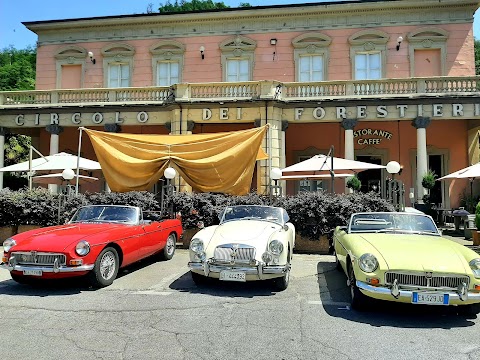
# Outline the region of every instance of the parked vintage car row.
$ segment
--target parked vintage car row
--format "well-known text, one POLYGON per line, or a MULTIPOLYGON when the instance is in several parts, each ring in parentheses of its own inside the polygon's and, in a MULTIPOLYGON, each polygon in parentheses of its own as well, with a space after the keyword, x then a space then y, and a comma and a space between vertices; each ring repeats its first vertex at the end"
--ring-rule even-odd
MULTIPOLYGON (((443 238, 431 216, 415 213, 370 212, 353 214, 347 226, 337 227, 334 233, 336 268, 345 272, 350 290, 352 307, 363 310, 374 299, 417 304, 457 306, 463 311, 476 314, 480 312, 480 259, 478 254, 464 246, 443 238)), ((13 236, 4 242, 3 266, 9 269, 14 280, 23 284, 41 279, 88 276, 94 287, 109 286, 115 279, 119 269, 148 256, 156 256, 167 261, 174 256, 177 239, 183 234, 180 219, 152 219, 138 207, 113 205, 93 205, 80 208, 67 224, 30 231, 13 236)), ((289 285, 292 255, 295 245, 295 228, 285 210, 278 207, 254 205, 239 205, 225 207, 219 224, 201 229, 191 241, 189 251, 190 260, 188 264, 193 281, 199 286, 208 278, 237 282, 271 280, 278 290, 285 290, 289 285)))

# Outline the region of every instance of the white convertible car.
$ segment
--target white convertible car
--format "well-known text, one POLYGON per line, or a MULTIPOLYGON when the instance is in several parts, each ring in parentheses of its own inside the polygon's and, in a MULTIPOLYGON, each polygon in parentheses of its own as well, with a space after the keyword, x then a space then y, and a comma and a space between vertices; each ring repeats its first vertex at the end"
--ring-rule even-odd
POLYGON ((190 244, 190 262, 188 263, 193 281, 197 284, 203 283, 207 276, 225 281, 240 281, 240 282, 272 279, 277 290, 284 290, 288 287, 292 254, 295 243, 295 226, 289 222, 289 216, 283 208, 267 206, 247 205, 239 205, 237 206, 227 206, 220 218, 220 224, 204 228, 195 235, 190 244))

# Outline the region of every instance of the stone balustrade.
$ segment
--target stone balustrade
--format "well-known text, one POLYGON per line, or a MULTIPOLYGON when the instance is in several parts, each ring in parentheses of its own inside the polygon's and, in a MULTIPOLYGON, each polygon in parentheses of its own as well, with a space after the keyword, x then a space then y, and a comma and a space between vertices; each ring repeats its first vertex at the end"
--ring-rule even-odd
POLYGON ((178 84, 168 87, 136 87, 120 88, 68 89, 22 91, 8 91, 0 92, 0 108, 37 107, 46 107, 59 104, 66 106, 77 106, 81 104, 142 104, 146 103, 159 104, 170 102, 227 101, 236 100, 276 100, 285 102, 299 100, 314 100, 318 101, 339 98, 352 99, 360 97, 372 98, 424 96, 444 94, 452 94, 470 96, 480 93, 480 77, 476 76, 466 77, 403 78, 399 79, 358 80, 307 82, 252 81, 231 83, 225 82, 178 84))

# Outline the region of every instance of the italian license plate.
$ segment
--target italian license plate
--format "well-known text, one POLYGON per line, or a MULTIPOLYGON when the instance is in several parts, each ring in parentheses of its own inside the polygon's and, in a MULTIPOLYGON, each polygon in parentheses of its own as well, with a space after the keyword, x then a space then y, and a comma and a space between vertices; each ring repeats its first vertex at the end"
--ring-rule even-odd
POLYGON ((245 282, 246 280, 246 276, 245 272, 239 272, 223 270, 223 271, 220 272, 220 278, 218 279, 225 281, 232 281, 245 282))
POLYGON ((414 292, 412 298, 412 303, 421 304, 445 305, 449 305, 449 295, 447 294, 433 293, 422 293, 414 292))
POLYGON ((23 270, 23 275, 36 276, 42 276, 42 270, 23 270))

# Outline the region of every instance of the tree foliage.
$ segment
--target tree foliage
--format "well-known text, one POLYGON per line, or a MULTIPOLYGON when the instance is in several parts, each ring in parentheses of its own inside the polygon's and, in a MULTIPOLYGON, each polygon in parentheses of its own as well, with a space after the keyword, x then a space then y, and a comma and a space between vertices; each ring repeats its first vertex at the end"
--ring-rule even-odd
POLYGON ((26 49, 16 49, 12 46, 0 50, 0 91, 23 90, 31 90, 35 88, 36 55, 36 50, 31 47, 27 47, 26 49))
MULTIPOLYGON (((225 9, 230 7, 223 2, 215 2, 211 0, 193 0, 189 1, 181 0, 180 1, 176 0, 172 2, 168 0, 164 3, 160 3, 158 10, 161 13, 183 12, 190 11, 199 11, 206 10, 225 9)), ((239 7, 251 7, 250 3, 241 2, 239 7)), ((147 13, 152 13, 152 4, 148 4, 147 13)))

